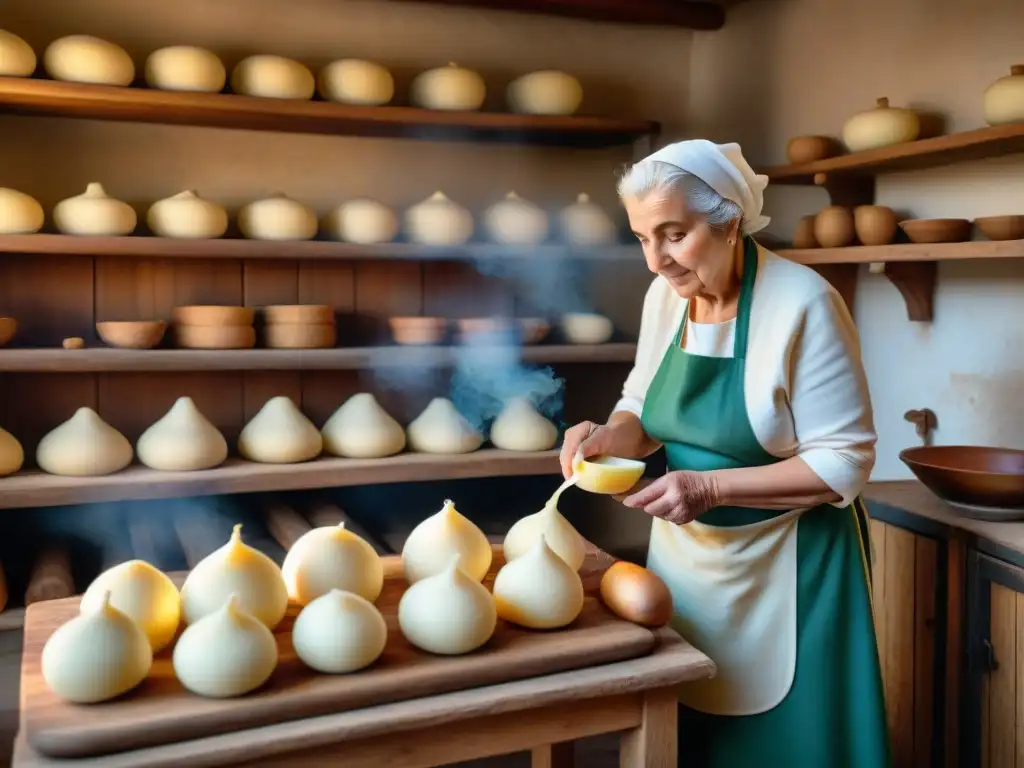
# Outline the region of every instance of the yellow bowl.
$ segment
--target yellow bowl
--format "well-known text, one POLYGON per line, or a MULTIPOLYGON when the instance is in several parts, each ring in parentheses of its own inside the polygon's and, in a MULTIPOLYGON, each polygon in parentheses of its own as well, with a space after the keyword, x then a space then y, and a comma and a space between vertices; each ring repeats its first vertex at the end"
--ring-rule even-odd
POLYGON ((578 461, 573 468, 577 488, 593 493, 615 495, 623 494, 634 486, 643 474, 645 467, 644 462, 607 456, 587 460, 578 461))

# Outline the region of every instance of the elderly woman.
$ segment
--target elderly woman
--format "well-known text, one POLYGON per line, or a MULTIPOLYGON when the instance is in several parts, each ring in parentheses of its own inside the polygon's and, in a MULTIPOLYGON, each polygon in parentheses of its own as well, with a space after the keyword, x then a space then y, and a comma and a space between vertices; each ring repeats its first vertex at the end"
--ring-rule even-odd
POLYGON ((674 602, 673 627, 718 664, 717 677, 680 687, 680 763, 714 767, 873 768, 888 765, 888 739, 870 596, 866 511, 858 498, 873 465, 876 436, 856 328, 836 291, 812 270, 764 251, 750 236, 769 222, 761 213, 765 177, 754 175, 737 145, 695 140, 669 145, 627 169, 618 190, 654 280, 645 296, 635 365, 625 382, 623 396, 606 423, 583 422, 568 430, 561 453, 563 474, 570 477, 575 459, 599 455, 644 458, 664 446, 669 472, 622 501, 654 518, 647 563, 669 586, 674 602))

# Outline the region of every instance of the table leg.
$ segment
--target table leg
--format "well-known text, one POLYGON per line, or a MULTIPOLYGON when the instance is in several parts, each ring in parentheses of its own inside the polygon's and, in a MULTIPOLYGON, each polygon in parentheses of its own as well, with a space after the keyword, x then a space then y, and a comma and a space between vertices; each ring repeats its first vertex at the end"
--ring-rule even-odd
POLYGON ((546 745, 534 748, 531 752, 531 768, 574 768, 574 753, 573 742, 563 742, 555 744, 546 745))
POLYGON ((676 687, 649 691, 644 694, 641 726, 623 734, 621 738, 620 755, 620 768, 677 768, 678 743, 677 728, 678 703, 676 687))

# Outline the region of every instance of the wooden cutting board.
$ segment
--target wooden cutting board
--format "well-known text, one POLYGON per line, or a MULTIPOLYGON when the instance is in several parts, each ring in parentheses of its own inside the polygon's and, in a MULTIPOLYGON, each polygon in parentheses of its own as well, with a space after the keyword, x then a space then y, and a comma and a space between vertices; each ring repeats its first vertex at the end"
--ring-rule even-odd
MULTIPOLYGON (((557 631, 531 631, 500 621, 494 636, 481 650, 460 657, 441 657, 417 650, 402 637, 397 624, 397 604, 405 588, 399 556, 385 556, 385 587, 377 603, 388 623, 389 637, 383 656, 370 668, 353 674, 333 676, 313 672, 298 660, 292 646, 290 629, 298 610, 293 606, 276 632, 280 655, 279 665, 268 683, 261 690, 240 698, 224 700, 206 699, 187 692, 177 681, 173 673, 170 647, 157 656, 148 679, 136 690, 116 700, 94 705, 70 705, 52 694, 41 676, 40 661, 43 645, 55 629, 78 613, 79 597, 32 604, 27 610, 21 680, 22 720, 30 746, 48 756, 65 758, 92 756, 188 740, 292 720, 499 683, 638 657, 650 653, 657 643, 653 632, 615 617, 596 598, 595 555, 589 555, 581 573, 588 593, 582 614, 571 626, 557 631)), ((503 560, 498 547, 487 585, 503 560)))

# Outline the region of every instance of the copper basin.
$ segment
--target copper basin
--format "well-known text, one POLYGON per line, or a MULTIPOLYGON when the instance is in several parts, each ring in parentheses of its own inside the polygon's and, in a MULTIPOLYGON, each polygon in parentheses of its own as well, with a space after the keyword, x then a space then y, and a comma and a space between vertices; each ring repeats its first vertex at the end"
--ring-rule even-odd
POLYGON ((1024 508, 1024 450, 970 446, 928 446, 905 449, 898 456, 922 483, 943 500, 961 504, 1005 509, 1024 508))

